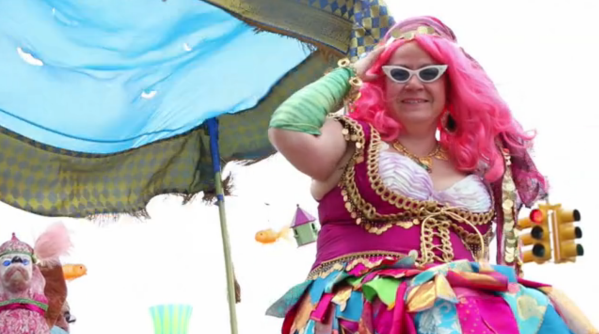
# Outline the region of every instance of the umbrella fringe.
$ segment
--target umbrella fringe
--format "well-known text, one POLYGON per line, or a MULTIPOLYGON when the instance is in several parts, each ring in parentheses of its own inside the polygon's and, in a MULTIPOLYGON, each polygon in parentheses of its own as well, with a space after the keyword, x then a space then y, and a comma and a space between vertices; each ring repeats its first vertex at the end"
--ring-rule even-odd
MULTIPOLYGON (((310 52, 317 51, 323 55, 328 60, 334 60, 346 56, 346 55, 326 45, 310 39, 308 39, 298 34, 271 26, 268 26, 239 14, 225 9, 227 13, 252 27, 255 33, 270 32, 300 41, 310 52)), ((210 1, 209 1, 211 4, 216 5, 210 1)), ((161 1, 165 2, 168 0, 163 0, 161 1)))
POLYGON ((278 153, 276 152, 264 156, 256 159, 238 159, 231 161, 243 167, 250 166, 254 165, 258 163, 268 159, 276 155, 278 153))
MULTIPOLYGON (((215 204, 217 198, 216 189, 212 189, 208 191, 203 191, 201 200, 204 204, 208 205, 215 204)), ((230 174, 222 180, 224 196, 231 196, 234 186, 233 185, 233 178, 232 174, 230 174)), ((182 195, 183 197, 183 204, 186 204, 194 200, 200 193, 195 194, 186 194, 182 195)))
POLYGON ((113 223, 117 222, 122 216, 134 217, 140 220, 145 219, 150 219, 150 216, 146 208, 130 212, 116 213, 105 213, 90 215, 84 218, 98 225, 102 226, 113 223))
POLYGON ((271 26, 267 26, 263 24, 234 13, 230 12, 228 13, 252 27, 255 33, 269 32, 297 40, 310 52, 318 52, 328 60, 334 60, 345 56, 345 55, 327 45, 306 38, 298 34, 280 29, 271 26))
MULTIPOLYGON (((130 212, 114 213, 101 213, 87 216, 84 218, 101 226, 116 222, 123 216, 133 217, 142 220, 151 218, 146 208, 139 209, 130 212)), ((216 189, 202 192, 202 197, 201 199, 204 204, 208 205, 216 203, 216 189)), ((231 196, 234 187, 232 174, 223 179, 223 188, 225 196, 231 196)), ((184 205, 194 201, 200 193, 191 194, 177 193, 165 194, 168 196, 175 196, 181 198, 184 205)))

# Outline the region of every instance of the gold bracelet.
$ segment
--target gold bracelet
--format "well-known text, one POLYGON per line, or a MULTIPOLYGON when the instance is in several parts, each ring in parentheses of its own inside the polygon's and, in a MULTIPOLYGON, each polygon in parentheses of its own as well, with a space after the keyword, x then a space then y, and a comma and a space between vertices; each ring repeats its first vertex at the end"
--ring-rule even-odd
POLYGON ((353 65, 349 59, 350 58, 343 58, 338 61, 337 65, 342 68, 346 68, 352 71, 352 77, 358 76, 357 75, 357 73, 353 65))
POLYGON ((363 84, 362 80, 357 76, 357 72, 348 58, 344 58, 338 61, 338 66, 342 68, 347 68, 352 72, 352 76, 349 80, 350 86, 351 86, 350 90, 344 99, 344 104, 347 112, 353 112, 353 104, 361 97, 360 90, 363 84))

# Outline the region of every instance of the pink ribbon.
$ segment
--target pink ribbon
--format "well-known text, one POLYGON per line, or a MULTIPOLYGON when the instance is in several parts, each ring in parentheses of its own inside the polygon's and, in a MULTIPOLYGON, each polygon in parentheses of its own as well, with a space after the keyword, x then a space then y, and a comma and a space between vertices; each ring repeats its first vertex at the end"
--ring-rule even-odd
POLYGON ((417 334, 415 326, 414 321, 408 312, 405 303, 405 295, 408 289, 408 283, 405 281, 403 281, 398 288, 396 295, 396 303, 394 307, 393 314, 393 319, 392 326, 390 332, 392 334, 417 334))

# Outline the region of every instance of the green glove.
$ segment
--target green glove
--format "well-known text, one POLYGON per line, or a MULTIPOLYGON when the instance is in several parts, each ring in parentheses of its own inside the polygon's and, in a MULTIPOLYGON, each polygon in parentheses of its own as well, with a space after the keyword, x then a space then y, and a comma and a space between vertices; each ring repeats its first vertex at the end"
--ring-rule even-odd
POLYGON ((354 75, 352 70, 346 67, 339 67, 318 80, 299 90, 291 96, 276 109, 270 120, 270 127, 316 135, 321 135, 320 130, 324 123, 328 114, 341 106, 343 100, 351 88, 349 81, 354 75))

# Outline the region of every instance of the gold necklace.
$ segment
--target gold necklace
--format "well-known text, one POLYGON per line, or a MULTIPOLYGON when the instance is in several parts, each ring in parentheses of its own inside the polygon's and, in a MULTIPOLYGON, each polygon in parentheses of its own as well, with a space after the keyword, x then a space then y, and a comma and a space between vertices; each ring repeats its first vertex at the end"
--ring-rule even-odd
POLYGON ((407 150, 407 148, 397 141, 392 144, 392 145, 397 151, 406 156, 415 162, 423 168, 429 173, 433 172, 432 171, 433 158, 441 160, 448 160, 448 156, 446 152, 438 142, 432 152, 425 157, 418 157, 407 150))

